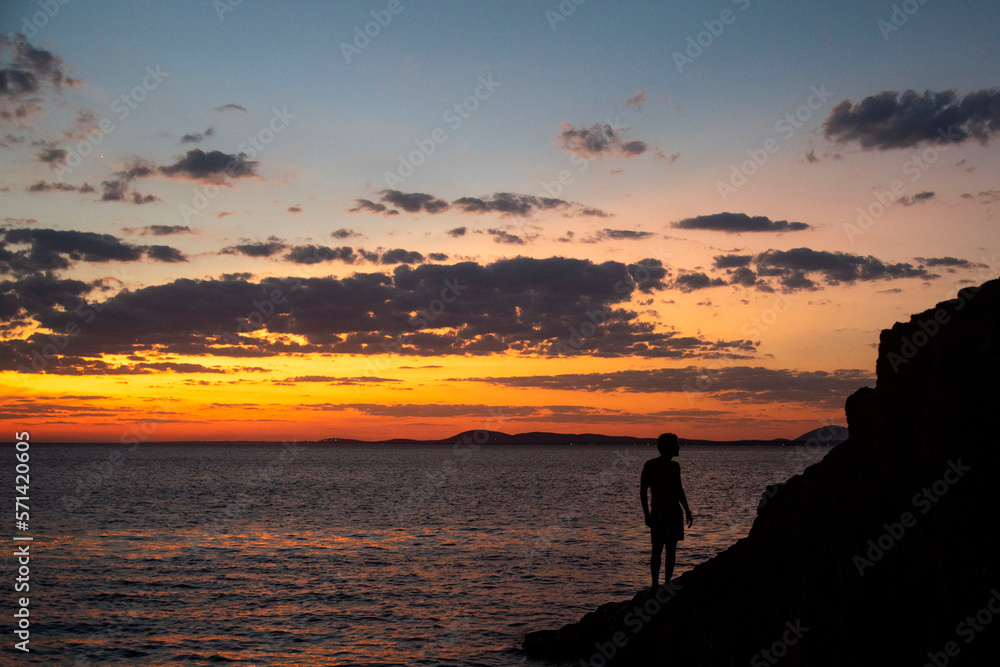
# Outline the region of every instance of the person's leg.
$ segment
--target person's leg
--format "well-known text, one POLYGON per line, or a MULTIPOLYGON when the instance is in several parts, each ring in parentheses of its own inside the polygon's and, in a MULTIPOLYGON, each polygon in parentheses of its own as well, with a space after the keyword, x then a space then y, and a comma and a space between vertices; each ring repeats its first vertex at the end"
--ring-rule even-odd
POLYGON ((652 588, 655 589, 658 584, 659 576, 661 565, 661 553, 663 550, 664 544, 654 536, 652 539, 652 552, 650 562, 650 566, 652 582, 652 588))
POLYGON ((665 546, 666 555, 664 564, 665 578, 665 583, 669 584, 672 578, 676 560, 676 554, 677 540, 667 540, 664 546, 665 546))

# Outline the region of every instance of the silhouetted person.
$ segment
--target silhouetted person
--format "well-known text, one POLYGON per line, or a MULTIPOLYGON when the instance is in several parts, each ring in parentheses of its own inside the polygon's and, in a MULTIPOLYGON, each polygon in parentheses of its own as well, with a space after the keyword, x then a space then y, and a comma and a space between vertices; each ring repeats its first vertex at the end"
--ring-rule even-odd
POLYGON ((647 461, 642 469, 640 494, 645 521, 651 532, 652 551, 650 565, 653 589, 657 588, 661 563, 661 552, 666 548, 665 583, 670 583, 675 565, 677 541, 684 539, 684 523, 681 511, 682 507, 686 514, 688 528, 692 525, 693 519, 681 482, 679 464, 671 459, 679 455, 678 437, 670 432, 659 435, 657 446, 661 456, 647 461), (652 510, 647 499, 647 489, 652 493, 652 510))

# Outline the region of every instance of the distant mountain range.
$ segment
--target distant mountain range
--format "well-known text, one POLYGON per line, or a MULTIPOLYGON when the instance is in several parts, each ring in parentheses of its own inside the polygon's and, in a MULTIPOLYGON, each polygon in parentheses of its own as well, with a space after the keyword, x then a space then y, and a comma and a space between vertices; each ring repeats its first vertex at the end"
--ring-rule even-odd
MULTIPOLYGON (((612 436, 600 434, 569 434, 545 432, 535 432, 512 434, 495 431, 472 430, 459 433, 449 438, 434 440, 423 440, 400 438, 376 441, 369 441, 347 438, 327 438, 317 442, 335 444, 391 444, 436 445, 445 444, 540 445, 654 445, 657 438, 638 438, 630 436, 612 436)), ((752 446, 791 446, 815 444, 824 445, 837 445, 848 439, 848 428, 835 425, 828 425, 790 439, 716 441, 680 438, 681 445, 752 446)))

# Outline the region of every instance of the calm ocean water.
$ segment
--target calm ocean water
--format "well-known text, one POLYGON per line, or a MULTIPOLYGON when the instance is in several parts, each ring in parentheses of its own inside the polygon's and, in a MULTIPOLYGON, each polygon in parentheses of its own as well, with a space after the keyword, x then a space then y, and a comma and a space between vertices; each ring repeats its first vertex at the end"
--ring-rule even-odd
MULTIPOLYGON (((648 579, 648 538, 638 499, 638 473, 656 449, 631 447, 403 447, 240 445, 35 445, 31 449, 31 586, 32 652, 27 659, 5 640, 0 663, 65 665, 535 665, 517 650, 526 632, 572 622, 600 603, 632 596, 648 579)), ((791 448, 690 448, 684 448, 678 460, 696 523, 678 549, 678 574, 714 555, 747 534, 763 487, 799 472, 825 453, 791 448)), ((5 574, 13 578, 12 558, 4 558, 5 574)))

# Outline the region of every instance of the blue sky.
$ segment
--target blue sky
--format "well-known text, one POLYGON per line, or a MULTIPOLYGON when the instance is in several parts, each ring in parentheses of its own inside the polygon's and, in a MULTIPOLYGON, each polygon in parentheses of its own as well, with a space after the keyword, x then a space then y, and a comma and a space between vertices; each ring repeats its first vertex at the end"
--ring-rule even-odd
MULTIPOLYGON (((871 374, 879 330, 996 273, 1000 163, 996 159, 1000 16, 992 2, 632 2, 356 2, 240 3, 190 2, 34 2, 0 6, 6 71, 34 73, 40 85, 0 95, 0 112, 24 111, 0 118, 0 184, 8 242, 24 259, 58 247, 66 267, 5 268, 9 316, 2 372, 12 392, 58 398, 63 376, 86 368, 97 393, 187 391, 193 406, 228 388, 197 370, 237 362, 262 368, 247 373, 248 406, 284 402, 282 377, 325 377, 323 404, 348 405, 338 380, 362 372, 379 348, 354 347, 297 327, 305 314, 262 326, 256 343, 194 351, 139 341, 112 345, 96 326, 73 343, 88 353, 54 360, 41 374, 19 371, 73 297, 125 309, 126 293, 218 280, 234 291, 287 275, 335 282, 376 271, 400 286, 408 270, 445 271, 464 262, 488 269, 523 256, 548 271, 559 257, 622 267, 652 259, 665 273, 653 292, 634 291, 624 302, 629 354, 596 344, 570 360, 525 342, 548 327, 567 331, 588 309, 539 314, 537 321, 474 328, 475 317, 434 330, 434 337, 475 337, 466 346, 414 348, 392 366, 413 366, 414 357, 441 357, 417 382, 403 373, 368 382, 372 405, 463 404, 464 393, 487 398, 485 377, 525 377, 540 367, 554 374, 697 369, 720 362, 705 350, 658 358, 638 342, 648 335, 731 344, 784 293, 797 307, 726 363, 784 373, 871 374), (32 311, 25 281, 45 278, 63 295, 53 311, 32 311), (253 136, 264 140, 242 175, 223 174, 217 161, 237 159, 253 136), (920 133, 947 116, 967 134, 947 143, 920 133), (411 176, 386 181, 420 145, 434 147, 411 176), (87 257, 71 245, 96 242, 101 233, 122 245, 87 257), (100 145, 70 170, 59 161, 96 136, 100 145), (57 84, 30 54, 49 54, 65 81, 57 84), (497 193, 509 193, 522 207, 519 213, 499 208, 497 193), (302 248, 326 247, 320 260, 302 262, 302 248), (375 35, 355 43, 357 27, 375 35), (878 212, 859 230, 859 214, 878 212), (432 212, 420 200, 441 202, 432 212)), ((837 414, 845 389, 833 375, 788 416, 781 417, 788 395, 748 402, 745 395, 708 392, 686 424, 703 435, 731 436, 749 427, 767 435, 810 430, 822 414, 837 414)), ((669 387, 641 396, 622 386, 611 413, 595 412, 607 397, 524 392, 508 379, 501 399, 527 409, 519 428, 590 429, 599 416, 613 429, 654 421, 654 398, 679 415, 692 406, 669 387), (567 426, 544 404, 577 405, 579 421, 567 426)), ((413 406, 396 415, 428 433, 444 434, 458 419, 431 418, 413 406)), ((373 408, 344 408, 344 433, 362 433, 373 408)), ((212 340, 212 324, 203 322, 175 335, 212 340)), ((417 335, 373 323, 372 336, 417 335)), ((171 436, 197 432, 194 418, 176 425, 171 436)), ((132 313, 137 332, 160 327, 132 313)), ((569 303, 587 304, 596 296, 564 294, 569 303)), ((220 306, 220 328, 235 316, 220 306)), ((546 292, 541 283, 522 298, 546 292)))

